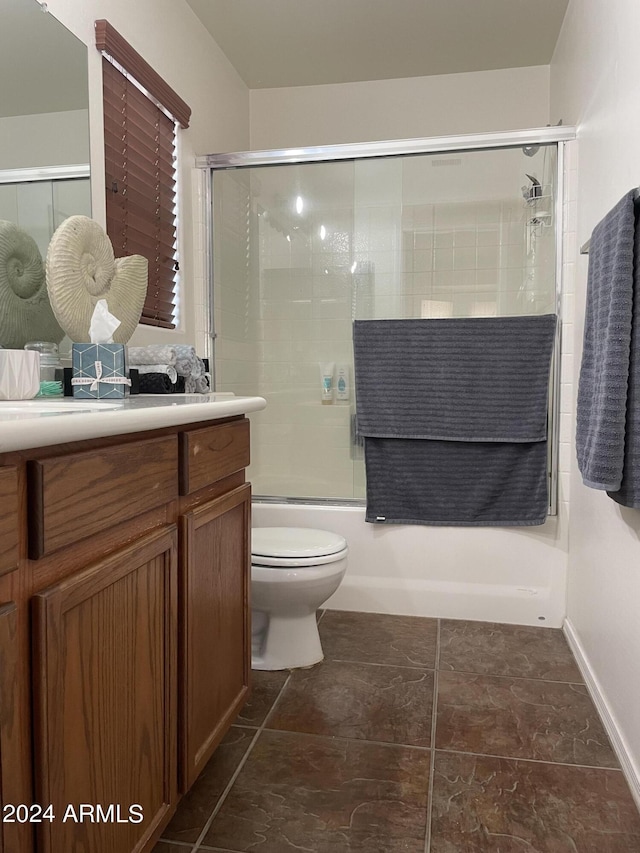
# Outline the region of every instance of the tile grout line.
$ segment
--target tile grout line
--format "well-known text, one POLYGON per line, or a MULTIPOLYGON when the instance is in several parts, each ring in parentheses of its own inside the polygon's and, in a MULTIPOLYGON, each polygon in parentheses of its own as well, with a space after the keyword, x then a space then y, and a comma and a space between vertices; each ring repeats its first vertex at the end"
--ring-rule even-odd
MULTIPOLYGON (((353 743, 412 750, 445 752, 458 755, 468 755, 481 758, 493 758, 501 760, 516 761, 573 768, 623 772, 621 768, 617 767, 548 761, 547 760, 486 753, 478 753, 449 749, 443 749, 398 742, 373 740, 361 738, 347 737, 309 732, 270 728, 265 724, 262 728, 266 731, 278 734, 294 737, 298 736, 316 738, 322 740, 331 740, 348 741, 353 743)), ((434 733, 436 728, 432 723, 434 733)))
POLYGON ((435 772, 436 740, 438 686, 440 655, 440 636, 441 620, 439 618, 437 622, 435 655, 434 668, 434 684, 432 714, 431 737, 430 739, 431 755, 428 788, 425 841, 424 853, 430 853, 431 845, 431 830, 433 803, 433 788, 435 772))
POLYGON ((364 744, 376 746, 425 751, 430 751, 431 747, 398 742, 374 740, 362 738, 348 737, 330 734, 320 734, 312 732, 287 729, 269 728, 267 725, 264 730, 276 734, 287 735, 293 737, 304 737, 315 738, 321 740, 346 741, 358 744, 364 744))
MULTIPOLYGON (((575 686, 586 686, 584 681, 571 681, 551 679, 540 676, 516 675, 486 672, 480 672, 472 670, 458 669, 447 669, 439 670, 446 674, 460 674, 491 678, 508 678, 516 680, 520 680, 541 682, 553 684, 561 684, 575 686)), ((389 667, 425 671, 432 671, 429 667, 425 666, 396 663, 383 663, 371 661, 364 661, 345 658, 325 658, 323 662, 328 663, 339 663, 363 665, 367 666, 389 668, 389 667)))
POLYGON ((275 700, 271 710, 266 716, 262 724, 257 730, 245 754, 240 761, 228 783, 218 800, 210 816, 206 822, 200 834, 194 843, 191 853, 196 853, 200 850, 206 836, 215 818, 219 812, 236 780, 249 757, 260 735, 264 729, 268 718, 271 712, 279 700, 291 677, 290 672, 275 700))
POLYGON ((550 684, 561 684, 569 686, 581 686, 586 687, 584 681, 568 681, 545 678, 540 676, 514 675, 486 672, 479 672, 471 670, 455 669, 444 669, 440 671, 446 674, 458 674, 471 675, 479 677, 494 678, 507 678, 519 681, 520 680, 542 682, 550 684))
POLYGON ((322 663, 342 663, 384 668, 396 668, 414 670, 425 672, 426 671, 433 671, 430 667, 426 666, 412 665, 393 663, 382 663, 371 661, 362 661, 338 658, 325 658, 322 663))
POLYGON ((295 670, 290 670, 287 678, 272 705, 270 709, 266 715, 262 725, 260 731, 266 729, 271 731, 267 725, 281 699, 286 688, 293 676, 295 670))
POLYGON ((541 759, 492 754, 490 753, 481 753, 450 749, 438 749, 437 752, 444 752, 457 755, 466 755, 479 758, 484 758, 502 760, 514 762, 523 762, 547 765, 559 767, 619 772, 623 772, 620 766, 616 767, 597 765, 580 764, 552 761, 541 759))
POLYGON ((207 834, 215 818, 219 812, 242 769, 253 749, 260 735, 265 728, 268 719, 280 698, 291 678, 291 672, 290 672, 273 704, 271 709, 267 714, 264 721, 256 732, 252 741, 247 751, 239 763, 234 773, 218 801, 211 815, 205 825, 200 835, 195 843, 192 853, 197 853, 207 834))

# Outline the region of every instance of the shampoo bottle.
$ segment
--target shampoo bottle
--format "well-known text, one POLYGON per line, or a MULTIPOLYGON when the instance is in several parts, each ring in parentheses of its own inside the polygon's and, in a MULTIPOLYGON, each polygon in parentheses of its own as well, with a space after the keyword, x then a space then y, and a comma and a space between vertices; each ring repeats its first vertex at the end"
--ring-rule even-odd
POLYGON ((323 404, 331 404, 333 401, 333 380, 335 368, 335 363, 320 363, 321 387, 321 400, 323 404))

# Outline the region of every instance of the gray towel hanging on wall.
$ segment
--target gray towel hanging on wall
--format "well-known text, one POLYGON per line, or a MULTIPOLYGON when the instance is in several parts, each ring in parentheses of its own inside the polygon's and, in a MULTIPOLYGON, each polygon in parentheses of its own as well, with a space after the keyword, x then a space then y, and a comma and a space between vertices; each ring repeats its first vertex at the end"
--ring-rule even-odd
POLYGON ((640 291, 640 229, 638 211, 638 190, 628 192, 596 226, 590 239, 584 338, 577 402, 576 446, 578 465, 586 486, 606 491, 613 500, 628 507, 640 507, 640 291))

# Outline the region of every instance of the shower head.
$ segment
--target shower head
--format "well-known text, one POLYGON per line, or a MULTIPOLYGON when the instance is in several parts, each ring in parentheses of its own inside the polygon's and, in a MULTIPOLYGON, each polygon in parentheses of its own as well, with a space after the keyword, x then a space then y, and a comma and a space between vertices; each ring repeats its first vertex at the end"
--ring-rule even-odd
POLYGON ((522 151, 526 156, 531 157, 535 155, 540 149, 540 145, 534 145, 523 146, 522 151))

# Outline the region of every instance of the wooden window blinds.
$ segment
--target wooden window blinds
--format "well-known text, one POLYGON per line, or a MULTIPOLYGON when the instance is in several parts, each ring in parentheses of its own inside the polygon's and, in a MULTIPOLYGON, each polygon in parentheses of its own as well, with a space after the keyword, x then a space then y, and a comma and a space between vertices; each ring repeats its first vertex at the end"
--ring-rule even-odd
POLYGON ((176 125, 188 126, 190 109, 149 65, 106 21, 96 21, 96 47, 103 52, 103 100, 104 122, 107 232, 112 242, 116 257, 140 253, 149 260, 149 281, 147 295, 140 323, 174 329, 178 266, 177 249, 176 185, 176 125))

